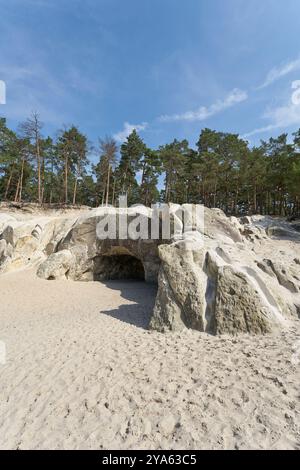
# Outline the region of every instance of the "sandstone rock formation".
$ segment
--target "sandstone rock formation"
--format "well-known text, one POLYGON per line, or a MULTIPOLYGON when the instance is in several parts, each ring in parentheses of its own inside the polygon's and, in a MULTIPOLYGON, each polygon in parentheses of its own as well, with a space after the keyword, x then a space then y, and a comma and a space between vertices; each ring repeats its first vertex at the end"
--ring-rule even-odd
POLYGON ((218 241, 206 239, 203 247, 187 249, 186 242, 176 242, 169 246, 159 246, 159 252, 162 262, 159 279, 158 293, 150 327, 163 332, 169 329, 177 331, 186 327, 208 332, 214 334, 233 334, 240 332, 257 334, 266 333, 277 327, 284 327, 287 323, 287 319, 293 315, 297 315, 297 303, 300 299, 293 298, 282 289, 279 294, 280 287, 277 278, 263 272, 258 271, 255 261, 244 248, 224 241, 221 247, 218 241))
POLYGON ((214 334, 254 333, 259 334, 286 327, 291 319, 300 316, 300 235, 297 221, 289 222, 276 218, 259 216, 238 218, 228 217, 218 209, 204 209, 204 226, 192 217, 185 223, 185 231, 182 235, 182 222, 179 216, 182 207, 170 205, 172 236, 169 240, 162 230, 163 215, 157 214, 159 236, 155 239, 151 238, 151 220, 154 211, 141 206, 128 209, 100 208, 96 209, 48 211, 36 210, 27 211, 0 209, 0 272, 27 266, 35 266, 39 277, 49 280, 61 279, 78 280, 139 279, 158 284, 158 291, 154 310, 149 327, 161 331, 181 331, 184 327, 214 334), (149 234, 148 240, 133 236, 125 237, 118 222, 113 228, 114 236, 112 240, 99 235, 98 227, 109 227, 112 215, 126 218, 126 231, 130 234, 131 227, 146 228, 149 234))
POLYGON ((37 274, 41 278, 49 280, 66 279, 73 268, 74 270, 75 260, 72 254, 69 250, 62 250, 57 252, 50 255, 45 262, 44 262, 38 267, 37 274))

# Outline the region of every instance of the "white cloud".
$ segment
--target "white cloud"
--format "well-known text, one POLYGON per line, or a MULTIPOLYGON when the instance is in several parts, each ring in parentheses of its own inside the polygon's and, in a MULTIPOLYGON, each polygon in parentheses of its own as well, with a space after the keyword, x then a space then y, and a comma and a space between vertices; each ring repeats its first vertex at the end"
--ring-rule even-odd
MULTIPOLYGON (((267 110, 262 117, 269 120, 270 124, 266 126, 256 129, 244 135, 245 138, 255 135, 271 131, 272 130, 282 128, 286 128, 290 126, 300 125, 300 101, 296 99, 296 92, 294 92, 291 97, 287 104, 279 107, 267 110)), ((295 85, 299 82, 293 82, 292 87, 294 89, 299 90, 299 87, 295 85)))
POLYGON ((300 70, 300 58, 297 59, 289 62, 288 62, 280 66, 274 68, 270 70, 264 82, 258 89, 262 89, 265 88, 269 86, 276 81, 285 76, 295 71, 300 70))
POLYGON ((255 129, 243 135, 242 138, 246 139, 253 136, 258 134, 262 134, 268 132, 269 132, 277 128, 279 128, 275 125, 269 125, 267 126, 255 129))
POLYGON ((6 102, 6 85, 4 81, 0 80, 0 104, 5 104, 6 102))
POLYGON ((43 122, 53 125, 61 125, 61 120, 65 121, 69 120, 66 110, 67 106, 64 100, 67 99, 68 91, 64 83, 59 82, 56 78, 48 69, 37 63, 32 63, 31 68, 21 67, 15 65, 8 62, 0 65, 0 75, 6 83, 6 104, 2 111, 6 118, 18 121, 23 121, 34 111, 38 112, 43 122))
POLYGON ((148 122, 144 122, 140 124, 130 124, 129 122, 125 122, 124 125, 123 130, 113 135, 114 139, 119 142, 124 142, 128 136, 132 133, 133 130, 136 130, 137 132, 145 130, 148 126, 148 122))
POLYGON ((167 115, 163 115, 158 118, 160 122, 188 121, 190 122, 197 121, 202 121, 219 113, 235 105, 236 104, 247 100, 248 96, 247 92, 236 88, 229 93, 223 100, 219 100, 213 104, 208 107, 202 106, 197 110, 193 111, 188 111, 184 113, 180 114, 167 115))

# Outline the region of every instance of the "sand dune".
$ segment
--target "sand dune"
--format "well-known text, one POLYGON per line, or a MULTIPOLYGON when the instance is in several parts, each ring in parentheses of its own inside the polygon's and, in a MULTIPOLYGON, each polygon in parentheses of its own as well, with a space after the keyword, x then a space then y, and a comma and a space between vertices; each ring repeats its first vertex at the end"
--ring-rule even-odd
POLYGON ((237 338, 215 337, 188 330, 180 334, 162 334, 145 330, 153 306, 155 290, 144 283, 133 282, 89 283, 66 281, 44 281, 36 278, 31 271, 25 270, 2 275, 0 279, 1 302, 0 327, 0 339, 6 343, 7 363, 0 366, 0 449, 140 449, 181 449, 283 448, 300 449, 300 407, 299 394, 300 370, 295 361, 295 348, 300 340, 299 321, 279 336, 252 337, 244 335, 237 338))

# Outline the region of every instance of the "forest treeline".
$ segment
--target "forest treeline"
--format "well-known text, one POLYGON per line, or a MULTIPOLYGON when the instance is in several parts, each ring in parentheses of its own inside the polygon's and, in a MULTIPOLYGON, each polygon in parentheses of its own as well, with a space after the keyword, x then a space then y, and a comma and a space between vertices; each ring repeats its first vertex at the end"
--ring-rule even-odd
POLYGON ((251 148, 248 143, 235 134, 218 132, 205 128, 201 133, 195 148, 191 148, 187 140, 171 142, 156 149, 149 148, 134 129, 120 148, 112 137, 101 138, 96 145, 92 145, 84 134, 75 126, 61 129, 54 138, 44 135, 42 123, 37 113, 33 113, 25 122, 21 123, 16 132, 8 128, 5 118, 0 118, 0 200, 18 202, 37 202, 41 204, 79 204, 93 206, 116 204, 120 195, 127 195, 129 204, 141 203, 148 206, 156 202, 197 203, 222 209, 228 214, 250 214, 291 215, 300 213, 300 129, 289 139, 287 134, 261 142, 259 146, 251 148))

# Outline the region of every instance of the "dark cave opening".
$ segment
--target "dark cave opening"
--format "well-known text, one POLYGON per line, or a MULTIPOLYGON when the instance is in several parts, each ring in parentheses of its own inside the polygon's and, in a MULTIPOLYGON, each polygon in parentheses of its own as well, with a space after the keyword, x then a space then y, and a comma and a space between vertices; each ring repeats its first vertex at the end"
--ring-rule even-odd
POLYGON ((121 280, 132 280, 145 281, 145 273, 143 263, 137 258, 133 256, 125 254, 119 255, 104 255, 98 256, 94 258, 94 280, 98 281, 121 280))

